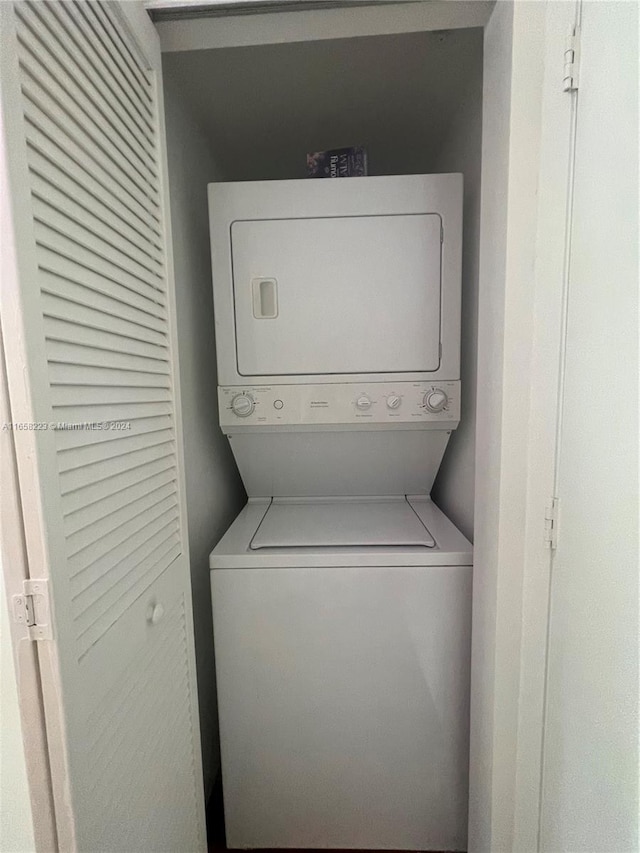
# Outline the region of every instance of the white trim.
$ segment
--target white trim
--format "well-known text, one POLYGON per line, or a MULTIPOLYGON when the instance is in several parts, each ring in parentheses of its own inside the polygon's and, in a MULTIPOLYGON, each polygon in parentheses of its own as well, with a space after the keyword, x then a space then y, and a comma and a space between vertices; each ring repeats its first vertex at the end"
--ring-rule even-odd
POLYGON ((542 753, 551 556, 543 541, 544 507, 555 493, 555 477, 563 316, 565 312, 565 260, 569 222, 569 187, 576 102, 576 96, 563 91, 559 58, 563 53, 566 36, 575 19, 578 2, 547 3, 545 42, 545 77, 543 85, 535 272, 535 295, 531 368, 529 442, 527 461, 528 476, 524 551, 519 705, 515 787, 514 850, 537 850, 539 846, 539 820, 541 803, 542 753))
MULTIPOLYGON (((2 82, 2 138, 4 202, 1 209, 0 232, 3 238, 3 262, 0 295, 0 308, 11 416, 13 421, 41 421, 42 408, 47 398, 43 372, 29 370, 29 365, 37 360, 37 353, 28 358, 30 343, 45 340, 42 329, 26 328, 28 319, 42 317, 34 306, 26 304, 34 293, 20 287, 21 279, 34 279, 37 274, 31 200, 24 134, 16 44, 14 3, 0 3, 0 78, 2 82)), ((38 645, 39 672, 45 711, 46 733, 58 845, 63 850, 75 850, 75 830, 70 798, 67 745, 61 697, 56 696, 59 679, 58 643, 49 641, 38 645)), ((45 525, 45 506, 49 492, 40 475, 36 432, 22 430, 14 433, 13 444, 16 457, 26 555, 25 574, 34 566, 34 574, 44 578, 50 576, 50 557, 45 525)), ((47 437, 53 441, 52 432, 47 437)))
MULTIPOLYGON (((31 805, 31 814, 35 846, 38 853, 48 853, 57 849, 57 841, 46 730, 37 649, 29 637, 28 630, 14 622, 9 610, 9 624, 17 685, 17 696, 22 727, 23 745, 31 805)), ((2 428, 0 432, 1 481, 0 524, 0 544, 2 551, 2 570, 7 602, 10 608, 12 595, 19 593, 29 574, 23 530, 22 510, 17 475, 15 447, 12 430, 2 428)), ((13 422, 6 379, 5 354, 0 328, 0 417, 3 425, 13 422)), ((9 274, 8 268, 12 253, 3 239, 1 252, 3 277, 9 274)), ((0 217, 3 238, 10 232, 4 227, 8 220, 5 209, 7 194, 3 194, 2 211, 0 217)), ((1 679, 12 678, 12 673, 3 673, 1 679)), ((5 174, 5 163, 3 157, 2 170, 5 174)))
POLYGON ((276 2, 280 4, 290 4, 299 2, 299 0, 143 0, 143 6, 148 11, 160 10, 167 11, 192 11, 205 10, 217 7, 236 7, 241 8, 248 5, 255 6, 261 5, 268 6, 276 2))
POLYGON ((553 493, 553 480, 567 173, 568 104, 557 100, 562 95, 561 62, 566 31, 564 21, 575 13, 575 4, 500 2, 485 33, 485 90, 484 97, 477 442, 471 757, 469 850, 536 850, 539 807, 540 759, 550 556, 544 542, 545 505, 553 493), (496 163, 506 136, 508 140, 503 163, 496 163), (511 57, 503 54, 511 35, 511 57), (496 127, 496 119, 507 122, 505 128, 496 127))
POLYGON ((493 5, 492 0, 431 0, 431 2, 416 2, 336 9, 282 12, 224 17, 197 17, 183 20, 161 21, 156 24, 163 52, 198 50, 266 44, 274 44, 460 28, 483 27, 489 19, 493 5))
POLYGON ((422 0, 143 0, 143 5, 146 11, 150 13, 156 12, 180 15, 184 13, 192 15, 203 14, 225 14, 260 13, 274 11, 293 11, 302 10, 313 1, 318 9, 324 6, 328 8, 343 6, 360 6, 375 5, 379 2, 385 3, 420 2, 422 0))
MULTIPOLYGON (((501 198, 489 160, 496 156, 490 121, 483 121, 483 193, 481 255, 481 311, 495 311, 480 324, 480 363, 484 362, 485 380, 496 382, 501 390, 486 402, 479 393, 476 486, 475 593, 474 598, 470 850, 538 851, 538 833, 550 567, 550 552, 544 541, 545 506, 553 494, 563 301, 563 288, 570 153, 572 97, 562 91, 562 60, 565 38, 576 11, 576 2, 513 3, 508 129, 506 197, 501 198), (504 244, 504 303, 496 292, 493 306, 482 300, 495 259, 496 229, 504 244), (499 333, 487 332, 487 325, 502 323, 499 333), (507 208, 503 233, 500 217, 503 204, 507 208)), ((507 26, 508 3, 498 3, 489 38, 507 40, 494 29, 507 26)), ((495 81, 485 78, 485 120, 491 100, 499 97, 495 81)), ((490 62, 490 47, 485 39, 485 63, 490 62)))

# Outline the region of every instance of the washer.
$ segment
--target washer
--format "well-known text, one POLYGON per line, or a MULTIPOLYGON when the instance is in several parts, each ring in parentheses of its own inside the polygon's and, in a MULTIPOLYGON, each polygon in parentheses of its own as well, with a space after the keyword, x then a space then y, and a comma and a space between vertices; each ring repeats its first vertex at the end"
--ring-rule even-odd
POLYGON ((471 579, 472 546, 428 498, 251 499, 210 556, 227 846, 234 848, 326 848, 445 850, 466 850, 471 579))

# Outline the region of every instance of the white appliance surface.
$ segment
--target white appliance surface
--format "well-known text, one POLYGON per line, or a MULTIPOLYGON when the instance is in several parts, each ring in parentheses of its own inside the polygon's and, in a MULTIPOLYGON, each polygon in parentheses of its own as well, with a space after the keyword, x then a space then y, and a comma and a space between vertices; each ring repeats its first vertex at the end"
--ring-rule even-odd
POLYGON ((428 498, 451 432, 459 421, 460 278, 462 175, 426 175, 316 181, 253 182, 209 185, 220 415, 250 500, 210 556, 218 699, 227 842, 230 848, 312 848, 438 850, 466 850, 472 546, 428 498))
MULTIPOLYGON (((254 548, 250 547, 263 519, 274 502, 268 498, 251 498, 222 538, 210 555, 210 569, 274 568, 332 566, 337 567, 381 566, 451 566, 472 564, 472 545, 427 496, 408 496, 407 500, 434 541, 433 547, 405 545, 388 546, 372 544, 353 546, 331 544, 322 546, 304 545, 254 548)), ((336 502, 341 512, 348 513, 349 498, 336 498, 336 502)), ((287 502, 282 502, 280 519, 282 526, 286 526, 287 502)), ((295 508, 300 502, 296 500, 290 503, 295 508)), ((355 498, 354 503, 361 503, 362 498, 355 498)), ((308 501, 312 506, 315 501, 314 497, 308 501)), ((394 499, 382 498, 384 502, 394 499)), ((397 498, 401 503, 405 498, 397 498)))
MULTIPOLYGON (((272 502, 251 500, 211 556, 215 645, 227 842, 233 848, 311 848, 441 850, 466 850, 471 582, 471 545, 427 498, 409 499, 436 542, 435 546, 289 547, 250 549, 259 526, 272 502)), ((277 504, 277 513, 294 518, 301 503, 277 504)), ((335 501, 335 507, 349 514, 348 501, 335 501)))
POLYGON ((232 433, 250 426, 271 427, 285 426, 320 427, 332 425, 347 425, 361 429, 374 425, 378 426, 438 429, 452 429, 458 426, 460 415, 460 381, 432 381, 428 382, 399 382, 319 384, 297 385, 281 384, 275 385, 219 386, 218 395, 220 423, 224 432, 232 433), (240 399, 245 407, 239 415, 236 409, 240 399))
POLYGON ((450 431, 442 429, 386 430, 356 431, 263 431, 258 426, 254 432, 235 432, 229 435, 230 444, 248 494, 253 497, 295 497, 337 495, 343 496, 393 494, 429 494, 448 442, 450 431))
POLYGON ((462 174, 386 176, 333 180, 299 180, 213 183, 208 186, 218 375, 219 385, 226 386, 356 382, 459 380, 462 212, 462 174))
POLYGON ((440 355, 440 278, 441 218, 436 214, 411 215, 309 218, 233 222, 231 229, 234 301, 238 371, 242 376, 425 372, 438 370, 440 355), (259 295, 252 296, 263 281, 269 280, 269 299, 263 311, 259 295))
POLYGON ((435 542, 419 516, 405 498, 338 499, 274 499, 255 533, 250 546, 253 550, 272 547, 320 547, 328 545, 339 546, 414 546, 433 547, 435 542))

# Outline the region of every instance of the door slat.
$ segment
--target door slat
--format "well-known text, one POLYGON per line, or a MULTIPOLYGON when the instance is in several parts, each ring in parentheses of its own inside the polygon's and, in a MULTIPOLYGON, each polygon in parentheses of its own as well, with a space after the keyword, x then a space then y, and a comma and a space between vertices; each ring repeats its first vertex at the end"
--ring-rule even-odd
POLYGON ((106 233, 87 216, 83 224, 80 216, 67 206, 42 198, 36 186, 33 191, 33 209, 35 222, 41 223, 67 240, 73 241, 77 246, 115 266, 139 280, 145 282, 155 288, 162 289, 162 277, 159 271, 127 255, 120 246, 117 235, 106 233))
POLYGON ((104 496, 88 504, 83 504, 64 518, 64 529, 66 538, 71 540, 72 536, 110 516, 120 510, 125 511, 129 505, 162 487, 169 484, 174 490, 175 470, 170 465, 161 470, 151 473, 147 472, 136 479, 133 483, 115 492, 104 496))
POLYGON ((132 178, 130 171, 123 167, 122 160, 107 140, 103 140, 95 128, 86 128, 81 116, 65 103, 59 103, 38 74, 38 66, 34 63, 21 65, 20 77, 23 94, 34 105, 58 128, 63 137, 68 137, 97 163, 128 196, 130 201, 137 202, 144 211, 144 222, 149 223, 152 227, 159 228, 160 220, 157 202, 145 191, 145 187, 132 178))
POLYGON ((170 375, 170 366, 167 360, 134 356, 124 353, 101 350, 94 347, 78 345, 55 340, 47 340, 47 357, 50 365, 61 363, 89 367, 93 366, 145 373, 170 375))
POLYGON ((118 618, 145 589, 167 569, 179 554, 180 546, 177 534, 172 535, 176 538, 169 537, 169 541, 174 541, 173 547, 168 550, 157 549, 139 563, 134 577, 125 579, 125 583, 107 593, 86 618, 78 620, 83 626, 78 635, 78 644, 81 657, 114 625, 118 618))
POLYGON ((67 18, 69 29, 75 29, 83 35, 92 55, 107 79, 113 82, 124 98, 130 102, 141 114, 151 131, 155 134, 154 125, 155 114, 153 100, 149 93, 148 87, 142 87, 128 77, 121 63, 113 61, 113 57, 105 41, 97 23, 95 16, 90 12, 86 3, 75 2, 55 5, 55 11, 59 13, 64 12, 67 18))
MULTIPOLYGON (((127 69, 135 88, 140 91, 149 92, 150 88, 150 82, 148 76, 148 71, 140 62, 135 51, 132 51, 128 41, 123 38, 120 23, 111 10, 107 3, 97 3, 85 5, 99 23, 106 36, 106 40, 102 39, 103 43, 110 42, 113 48, 110 52, 111 56, 118 60, 116 64, 123 70, 127 69)), ((80 4, 79 0, 74 1, 78 7, 80 4)))
MULTIPOLYGON (((166 328, 151 327, 147 320, 146 315, 142 315, 143 323, 122 316, 123 312, 116 314, 114 308, 110 311, 103 310, 99 302, 93 306, 81 303, 55 292, 51 292, 51 277, 45 273, 42 277, 42 303, 44 317, 60 320, 80 326, 105 332, 135 341, 146 342, 162 348, 167 346, 166 328)), ((115 307, 118 303, 112 303, 115 307)))
POLYGON ((65 45, 70 55, 78 52, 82 54, 84 68, 100 91, 105 100, 111 101, 122 114, 124 119, 135 124, 138 132, 143 134, 151 145, 151 152, 155 146, 152 118, 149 102, 144 107, 134 90, 129 90, 118 82, 118 74, 114 74, 109 62, 105 62, 103 57, 104 49, 100 41, 93 38, 93 32, 87 26, 82 15, 71 19, 56 3, 47 5, 29 0, 28 5, 57 37, 60 43, 65 45))
POLYGON ((177 504, 174 496, 170 495, 165 497, 157 503, 145 508, 137 515, 132 517, 75 553, 69 553, 69 564, 71 572, 74 605, 81 609, 83 605, 82 593, 90 587, 92 597, 97 588, 97 578, 102 579, 105 587, 110 588, 116 582, 120 566, 127 566, 135 549, 135 543, 145 541, 148 533, 153 528, 166 529, 172 521, 177 520, 178 514, 177 504))
POLYGON ((167 482, 124 506, 120 505, 118 509, 109 515, 102 516, 90 526, 86 526, 74 534, 67 536, 68 552, 72 556, 87 548, 120 527, 128 520, 137 517, 144 511, 156 505, 166 498, 172 496, 174 491, 171 482, 167 482))
MULTIPOLYGON (((52 59, 42 54, 38 47, 23 31, 20 35, 21 42, 25 49, 21 66, 23 73, 23 86, 35 94, 34 99, 50 114, 65 113, 65 125, 68 121, 75 132, 80 132, 81 137, 89 139, 119 171, 121 175, 127 179, 133 191, 141 194, 148 203, 148 211, 159 221, 159 203, 157 191, 146 175, 141 174, 137 168, 128 159, 111 133, 104 133, 103 123, 95 111, 86 112, 70 97, 71 93, 59 84, 57 77, 50 72, 48 66, 52 59)), ((55 72, 64 78, 62 69, 54 68, 55 72)))
POLYGON ((47 17, 45 4, 17 6, 17 14, 23 26, 19 28, 19 34, 32 52, 42 58, 52 72, 80 107, 99 123, 106 122, 113 131, 112 140, 139 174, 153 186, 158 182, 153 157, 153 144, 146 134, 135 139, 119 112, 110 92, 106 91, 100 79, 90 76, 90 66, 84 63, 80 64, 74 58, 77 53, 77 47, 71 43, 64 31, 57 26, 56 18, 47 17))
POLYGON ((122 456, 137 450, 141 450, 170 442, 173 437, 172 428, 141 432, 130 436, 128 432, 107 430, 103 431, 108 435, 113 434, 121 437, 68 448, 66 451, 59 451, 58 455, 59 463, 59 469, 61 473, 78 469, 87 465, 112 459, 118 456, 122 456))
POLYGON ((151 241, 145 239, 140 230, 131 227, 117 204, 105 202, 102 193, 89 192, 79 180, 60 167, 58 159, 54 162, 44 153, 29 145, 29 167, 36 177, 33 186, 43 200, 50 203, 58 201, 71 217, 79 212, 83 219, 83 211, 93 218, 96 227, 106 235, 117 234, 122 239, 127 255, 136 259, 145 266, 151 264, 153 268, 162 271, 162 254, 159 248, 151 241))
POLYGON ((112 504, 121 499, 131 487, 143 486, 145 479, 164 474, 171 475, 171 479, 176 480, 176 472, 173 456, 167 455, 122 471, 114 476, 97 482, 92 482, 81 488, 68 493, 65 497, 65 513, 63 522, 66 529, 73 526, 77 518, 86 519, 89 509, 94 510, 92 522, 100 510, 108 511, 112 504))
POLYGON ((95 327, 75 324, 66 320, 54 317, 46 317, 46 333, 47 339, 83 346, 139 356, 164 361, 167 357, 167 348, 157 344, 105 331, 95 327))
POLYGON ((166 323, 165 293, 132 277, 122 276, 115 278, 109 274, 109 269, 97 258, 87 257, 84 265, 80 260, 61 253, 62 246, 56 243, 56 232, 48 232, 43 227, 39 231, 39 269, 65 280, 71 284, 85 288, 92 293, 104 295, 130 306, 144 313, 160 319, 166 323), (54 249, 49 243, 59 248, 54 249))
POLYGON ((173 456, 174 449, 170 442, 155 446, 130 452, 109 460, 93 463, 66 471, 60 474, 61 489, 63 497, 86 486, 96 486, 100 481, 113 479, 126 471, 139 468, 141 465, 161 459, 167 459, 173 456))
POLYGON ((130 192, 122 183, 122 179, 118 172, 90 142, 68 135, 68 128, 60 127, 59 116, 52 117, 29 95, 28 86, 25 90, 24 111, 28 142, 32 148, 55 160, 59 167, 78 180, 90 192, 101 198, 114 209, 120 204, 123 212, 123 219, 133 228, 138 230, 145 240, 160 248, 162 244, 159 223, 150 216, 140 197, 130 192))

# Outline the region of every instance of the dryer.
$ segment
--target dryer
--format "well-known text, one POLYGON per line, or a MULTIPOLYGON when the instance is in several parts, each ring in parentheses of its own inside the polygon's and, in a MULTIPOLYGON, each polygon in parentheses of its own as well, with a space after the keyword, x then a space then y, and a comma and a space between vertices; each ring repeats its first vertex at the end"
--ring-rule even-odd
POLYGON ((452 430, 458 425, 460 413, 460 350, 462 175, 451 174, 209 184, 209 198, 220 423, 228 437, 249 496, 429 494, 452 430))
POLYGON ((227 434, 250 501, 211 555, 215 645, 227 843, 232 847, 277 847, 463 850, 466 842, 471 546, 428 497, 451 434, 460 420, 460 284, 462 175, 415 176, 214 184, 209 189, 220 427, 227 434))

